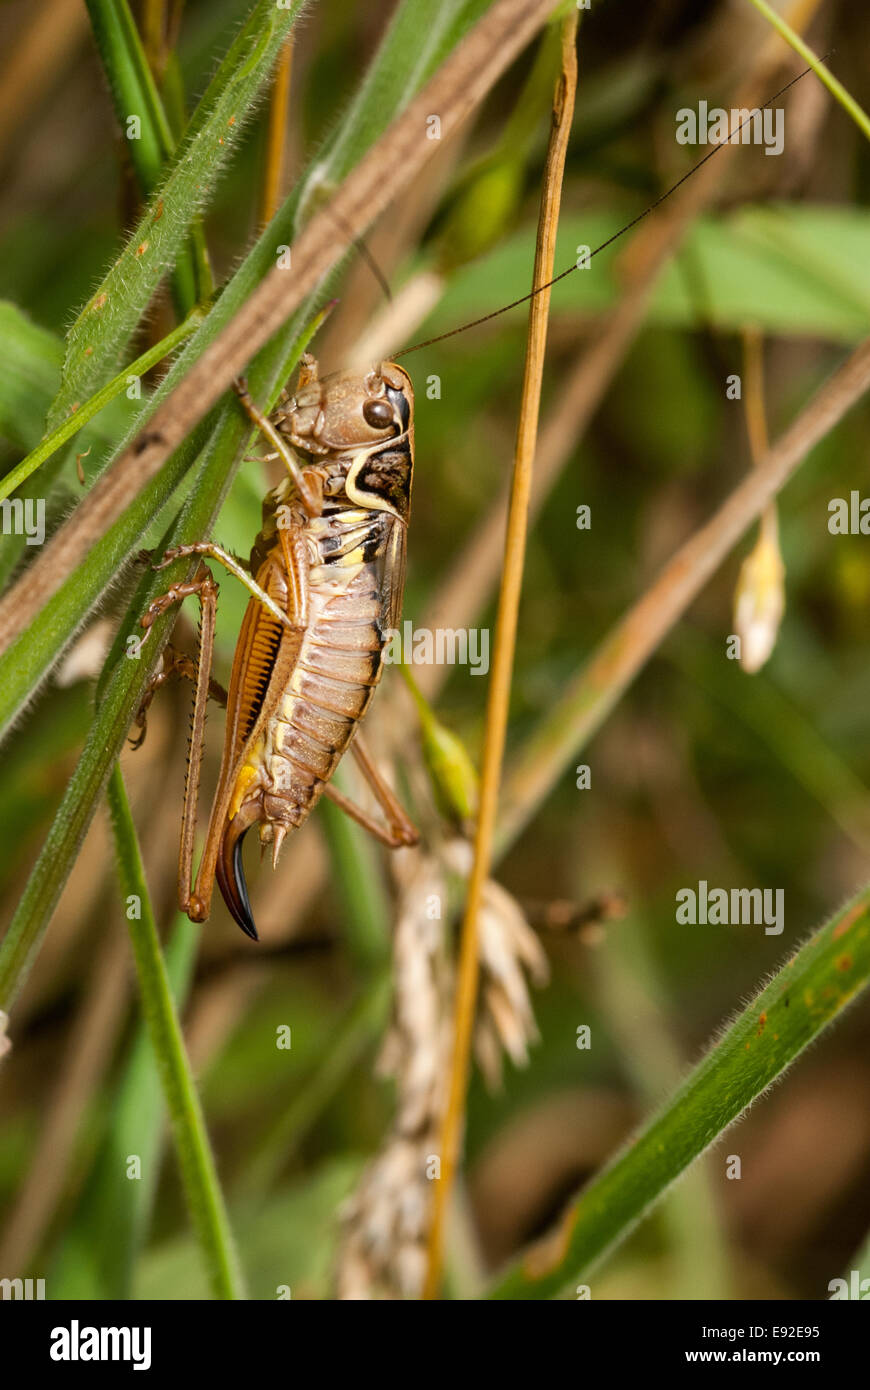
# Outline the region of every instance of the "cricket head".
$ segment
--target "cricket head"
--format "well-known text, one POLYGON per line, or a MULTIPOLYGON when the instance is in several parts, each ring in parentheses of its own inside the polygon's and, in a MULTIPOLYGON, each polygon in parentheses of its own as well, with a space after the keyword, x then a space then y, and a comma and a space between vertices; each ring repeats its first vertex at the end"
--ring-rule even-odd
POLYGON ((309 353, 302 358, 298 387, 294 396, 276 412, 274 419, 277 427, 296 448, 316 458, 331 454, 352 454, 388 441, 409 436, 413 424, 413 390, 410 378, 404 369, 391 362, 385 362, 368 372, 342 371, 320 378, 316 361, 309 353))

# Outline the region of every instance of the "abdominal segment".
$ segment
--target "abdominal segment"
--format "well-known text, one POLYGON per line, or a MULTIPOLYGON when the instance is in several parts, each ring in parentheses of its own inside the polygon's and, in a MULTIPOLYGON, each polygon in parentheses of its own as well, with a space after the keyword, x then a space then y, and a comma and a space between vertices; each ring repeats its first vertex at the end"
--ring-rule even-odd
POLYGON ((253 723, 230 799, 216 868, 218 884, 233 915, 247 933, 256 937, 246 890, 241 858, 241 840, 252 824, 259 824, 261 844, 271 844, 275 863, 286 833, 306 821, 352 739, 382 673, 385 621, 376 564, 366 560, 350 566, 345 559, 339 575, 330 576, 322 566, 323 580, 310 592, 310 622, 297 640, 291 670, 281 672, 281 648, 275 652, 272 677, 261 704, 262 716, 253 723))

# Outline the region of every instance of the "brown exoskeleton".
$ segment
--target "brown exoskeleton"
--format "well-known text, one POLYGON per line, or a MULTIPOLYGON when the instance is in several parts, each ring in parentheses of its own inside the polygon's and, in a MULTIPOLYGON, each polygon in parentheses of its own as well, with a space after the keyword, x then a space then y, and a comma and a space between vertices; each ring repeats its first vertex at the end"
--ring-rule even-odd
MULTIPOLYGON (((179 903, 194 922, 208 918, 215 878, 232 915, 247 934, 257 939, 240 858, 244 834, 258 823, 261 843, 271 845, 275 864, 286 832, 301 825, 324 793, 389 846, 413 845, 418 836, 356 735, 382 673, 388 631, 398 625, 402 601, 413 468, 413 390, 407 372, 389 361, 366 375, 344 372, 320 379, 315 358, 304 355, 296 392, 268 419, 253 404, 243 381, 236 386, 243 405, 285 464, 289 475, 264 500, 262 528, 253 545, 248 573, 230 554, 208 541, 169 550, 158 569, 184 556, 206 556, 226 566, 252 593, 237 643, 228 693, 211 680, 218 585, 203 562, 191 581, 177 584, 151 603, 141 622, 147 633, 157 616, 190 594, 199 597, 202 622, 198 665, 176 658, 175 667, 196 680, 196 690, 179 859, 179 903), (227 703, 224 751, 201 863, 194 884, 190 885, 206 708, 209 694, 227 703), (367 815, 330 784, 336 767, 349 746, 386 816, 386 825, 367 815)), ((154 688, 166 678, 166 667, 153 681, 140 714, 140 724, 154 688)))

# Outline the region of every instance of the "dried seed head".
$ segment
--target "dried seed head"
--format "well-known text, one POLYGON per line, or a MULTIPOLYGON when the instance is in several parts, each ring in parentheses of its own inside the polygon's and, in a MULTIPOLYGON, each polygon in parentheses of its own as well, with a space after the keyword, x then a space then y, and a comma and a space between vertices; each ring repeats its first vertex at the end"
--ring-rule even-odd
POLYGON ((478 1062, 490 1086, 500 1085, 502 1073, 501 1061, 502 1049, 518 1067, 527 1064, 529 1044, 537 1040, 538 1034, 528 990, 527 978, 540 987, 549 979, 549 963, 539 941, 516 902, 500 885, 491 880, 485 886, 479 921, 479 936, 481 975, 479 1013, 475 1043, 478 1062))
POLYGON ((735 628, 740 640, 740 664, 749 673, 757 672, 766 663, 774 648, 785 607, 784 567, 775 530, 770 528, 763 528, 758 540, 742 563, 735 594, 735 628))
MULTIPOLYGON (((452 1043, 454 969, 445 944, 448 915, 448 871, 466 876, 471 865, 471 846, 463 839, 446 845, 442 861, 418 852, 405 854, 393 869, 401 884, 394 947, 394 1015, 379 1060, 379 1070, 395 1079, 397 1100, 393 1130, 341 1212, 343 1230, 337 1275, 340 1298, 419 1298, 423 1286, 433 1178, 438 1177, 438 1143, 452 1043)), ((529 1043, 537 1037, 526 977, 544 984, 549 970, 543 950, 514 899, 498 883, 487 882, 480 917, 481 990, 475 1041, 476 1058, 491 1085, 500 1082, 504 1051, 518 1066, 526 1062, 529 1043)))
POLYGON ((444 936, 447 896, 446 876, 438 861, 418 852, 405 854, 395 869, 401 885, 394 945, 394 1015, 379 1058, 378 1071, 396 1080, 396 1113, 391 1134, 364 1173, 356 1192, 342 1208, 342 1238, 337 1275, 337 1292, 341 1299, 419 1297, 423 1283, 431 1185, 428 1164, 435 1145, 442 1105, 451 1016, 451 981, 444 936))

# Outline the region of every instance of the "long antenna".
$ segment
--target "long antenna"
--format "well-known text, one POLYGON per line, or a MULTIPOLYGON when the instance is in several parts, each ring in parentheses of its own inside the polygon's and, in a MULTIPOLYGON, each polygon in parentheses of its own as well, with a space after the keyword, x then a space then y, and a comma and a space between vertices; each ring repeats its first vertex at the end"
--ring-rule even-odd
POLYGON ((393 297, 389 284, 386 278, 362 235, 356 235, 344 219, 326 204, 325 209, 342 232, 351 239, 351 243, 357 250, 372 273, 388 302, 392 303, 393 297))
MULTIPOLYGON (((734 138, 754 117, 754 112, 769 107, 812 70, 809 66, 792 79, 751 113, 733 132, 729 130, 728 138, 719 142, 675 183, 645 209, 592 251, 584 260, 583 264, 612 244, 643 220, 669 198, 726 144, 735 142, 734 138)), ((576 262, 552 279, 536 287, 532 291, 497 309, 448 331, 413 344, 393 355, 395 360, 481 325, 527 302, 559 282, 581 267, 576 262)))

